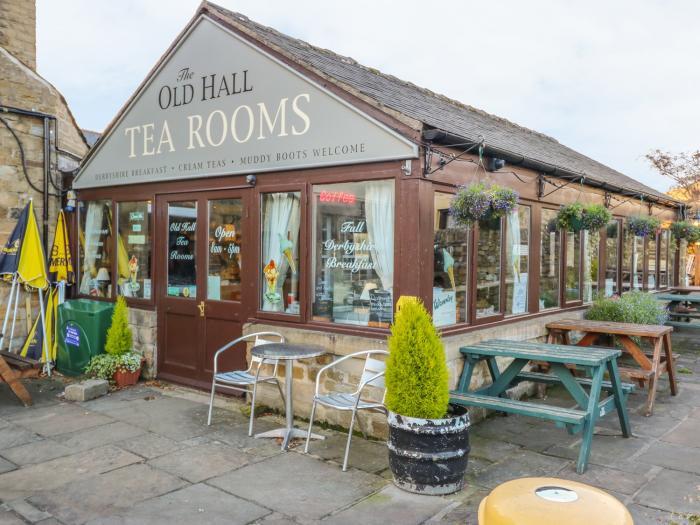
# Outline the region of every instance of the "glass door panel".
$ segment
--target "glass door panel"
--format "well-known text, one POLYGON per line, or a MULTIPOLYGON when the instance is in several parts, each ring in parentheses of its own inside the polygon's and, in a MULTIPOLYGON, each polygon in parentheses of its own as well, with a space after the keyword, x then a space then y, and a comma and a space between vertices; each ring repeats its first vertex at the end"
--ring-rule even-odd
POLYGON ((243 206, 240 198, 213 200, 208 201, 208 264, 207 299, 216 300, 241 301, 241 255, 242 235, 241 220, 243 212, 243 206))
POLYGON ((172 297, 196 298, 197 293, 196 272, 196 239, 197 217, 197 201, 192 201, 168 202, 168 242, 167 265, 167 296, 172 297))

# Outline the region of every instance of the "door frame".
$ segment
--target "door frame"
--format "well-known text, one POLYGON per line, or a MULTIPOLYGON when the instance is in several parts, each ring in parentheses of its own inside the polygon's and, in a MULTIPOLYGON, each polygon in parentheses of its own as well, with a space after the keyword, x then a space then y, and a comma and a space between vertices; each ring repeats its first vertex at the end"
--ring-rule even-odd
POLYGON ((249 186, 228 188, 156 193, 155 202, 154 252, 153 257, 155 271, 159 276, 155 285, 155 303, 157 322, 157 377, 177 383, 200 388, 208 388, 211 383, 211 376, 207 369, 211 369, 211 364, 207 362, 206 333, 206 317, 200 319, 198 306, 202 300, 205 304, 205 314, 212 300, 207 299, 208 254, 209 240, 209 201, 238 198, 242 200, 243 214, 241 221, 242 235, 241 270, 247 273, 241 275, 241 301, 216 301, 218 308, 227 303, 236 304, 239 312, 237 316, 242 327, 255 309, 255 288, 254 269, 255 259, 252 227, 255 221, 251 221, 251 204, 255 192, 249 186), (167 325, 165 321, 168 279, 167 265, 168 261, 168 202, 197 201, 197 243, 196 247, 197 267, 197 291, 191 305, 194 315, 197 315, 198 345, 195 351, 199 354, 196 360, 197 368, 193 376, 185 377, 172 373, 162 371, 166 354, 166 335, 165 330, 167 325))

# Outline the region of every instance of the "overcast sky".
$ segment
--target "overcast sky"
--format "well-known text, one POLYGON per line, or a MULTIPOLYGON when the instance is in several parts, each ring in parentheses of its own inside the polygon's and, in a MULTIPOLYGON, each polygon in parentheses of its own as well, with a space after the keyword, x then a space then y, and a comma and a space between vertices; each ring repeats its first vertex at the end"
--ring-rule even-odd
MULTIPOLYGON (((581 152, 663 191, 669 183, 651 170, 642 156, 653 148, 681 151, 700 148, 700 68, 697 63, 700 50, 700 32, 695 29, 700 16, 700 2, 636 0, 571 2, 530 0, 455 1, 451 2, 358 0, 339 2, 316 0, 273 1, 251 0, 218 0, 219 4, 293 36, 353 58, 365 64, 548 135, 581 152)), ((80 126, 101 132, 191 17, 199 0, 37 0, 38 70, 64 94, 80 126)))

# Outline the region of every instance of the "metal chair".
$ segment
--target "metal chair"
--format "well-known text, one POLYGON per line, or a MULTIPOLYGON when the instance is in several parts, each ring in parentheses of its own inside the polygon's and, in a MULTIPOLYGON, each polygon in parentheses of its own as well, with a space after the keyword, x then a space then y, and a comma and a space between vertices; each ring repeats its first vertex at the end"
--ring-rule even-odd
POLYGON ((221 354, 239 343, 254 339, 254 346, 276 342, 284 343, 284 338, 281 334, 274 332, 258 332, 235 339, 218 350, 214 356, 214 369, 207 425, 211 425, 214 396, 216 387, 252 393, 251 408, 248 436, 252 436, 255 413, 255 404, 257 387, 258 383, 276 383, 284 404, 284 394, 277 376, 279 361, 252 357, 248 369, 223 372, 218 371, 218 359, 221 354), (261 370, 264 364, 274 365, 272 375, 260 376, 261 370), (277 338, 278 342, 264 339, 268 337, 277 338), (252 384, 252 391, 249 389, 252 384))
MULTIPOLYGON (((315 393, 312 405, 309 427, 309 436, 311 433, 315 411, 317 404, 343 411, 351 411, 352 415, 347 440, 342 470, 346 471, 354 424, 356 419, 363 435, 366 437, 361 421, 355 417, 358 410, 373 410, 387 413, 384 404, 385 390, 384 375, 386 366, 384 361, 376 359, 372 356, 379 355, 390 355, 386 350, 368 350, 354 353, 343 357, 320 369, 316 378, 315 393), (358 387, 353 393, 346 393, 333 391, 324 394, 320 394, 320 381, 323 373, 349 359, 365 355, 365 363, 358 387), (381 402, 366 400, 362 399, 363 391, 367 385, 382 389, 383 393, 381 402)), ((307 437, 304 452, 308 453, 310 439, 307 437)))

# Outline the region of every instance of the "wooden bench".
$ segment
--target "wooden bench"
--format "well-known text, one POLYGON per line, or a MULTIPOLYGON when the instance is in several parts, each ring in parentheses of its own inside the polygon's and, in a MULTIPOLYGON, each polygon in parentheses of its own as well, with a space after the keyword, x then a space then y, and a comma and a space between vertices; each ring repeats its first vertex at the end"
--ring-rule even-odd
POLYGON ((630 437, 631 431, 626 406, 626 398, 635 386, 622 384, 617 367, 617 359, 621 354, 620 350, 604 348, 584 348, 576 346, 500 340, 490 340, 459 348, 465 359, 465 365, 456 390, 450 393, 450 401, 455 404, 477 407, 554 421, 557 426, 565 428, 571 433, 582 431, 583 437, 576 468, 578 473, 583 473, 586 469, 592 443, 593 432, 597 419, 614 410, 617 412, 623 436, 630 437), (578 407, 568 408, 507 398, 506 390, 522 381, 557 383, 563 385, 578 407), (470 392, 469 387, 474 370, 481 361, 485 361, 492 380, 491 384, 470 392), (547 362, 552 374, 542 374, 522 370, 530 361, 547 362), (498 357, 513 359, 504 371, 500 371, 496 361, 498 357), (590 378, 576 378, 568 366, 585 371, 590 378), (602 391, 610 392, 607 397, 601 398, 602 391), (606 371, 609 375, 609 381, 603 381, 606 371))
POLYGON ((620 366, 619 370, 621 375, 624 379, 633 381, 643 388, 647 385, 649 390, 645 410, 645 415, 650 416, 653 412, 658 380, 662 374, 667 373, 669 378, 672 395, 677 395, 678 389, 675 371, 675 358, 671 349, 671 334, 674 327, 657 325, 647 325, 576 319, 551 322, 546 325, 549 331, 548 342, 555 342, 560 341, 566 344, 570 344, 570 332, 574 331, 584 333, 582 339, 577 342, 577 346, 589 347, 594 344, 600 344, 601 336, 615 336, 622 346, 624 351, 630 355, 640 368, 620 366), (649 355, 642 350, 632 337, 638 337, 649 342, 653 348, 653 352, 649 355))
POLYGON ((38 376, 41 368, 41 362, 25 358, 13 353, 6 351, 0 351, 0 382, 6 382, 13 392, 25 406, 30 406, 33 402, 30 394, 21 382, 22 379, 38 376))

